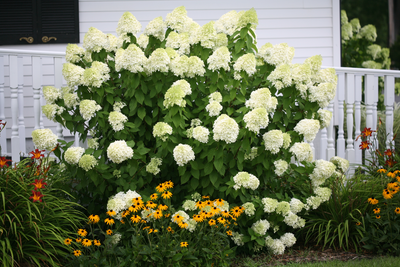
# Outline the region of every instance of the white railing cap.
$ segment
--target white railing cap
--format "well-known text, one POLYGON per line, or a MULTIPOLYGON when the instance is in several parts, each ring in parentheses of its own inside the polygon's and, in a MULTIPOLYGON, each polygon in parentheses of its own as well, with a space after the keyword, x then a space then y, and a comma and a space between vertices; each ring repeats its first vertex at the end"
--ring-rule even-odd
POLYGON ((393 70, 373 69, 362 68, 342 67, 327 67, 323 66, 320 68, 333 68, 335 69, 337 73, 347 73, 359 75, 364 75, 371 74, 377 76, 381 76, 390 75, 396 77, 400 77, 400 70, 393 70))
POLYGON ((17 55, 32 56, 36 55, 37 56, 50 56, 63 57, 65 56, 65 52, 50 51, 46 51, 28 50, 10 49, 1 49, 0 47, 0 54, 17 55))

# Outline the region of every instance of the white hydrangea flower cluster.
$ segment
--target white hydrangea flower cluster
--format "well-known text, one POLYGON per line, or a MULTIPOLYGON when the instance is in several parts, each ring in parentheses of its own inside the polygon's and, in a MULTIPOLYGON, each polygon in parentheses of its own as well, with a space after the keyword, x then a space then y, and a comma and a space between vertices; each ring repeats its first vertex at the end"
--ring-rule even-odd
POLYGON ((312 73, 313 74, 315 75, 321 68, 322 64, 322 56, 320 55, 315 55, 308 58, 304 61, 304 65, 309 65, 312 73))
POLYGON ((302 218, 297 215, 291 211, 289 211, 284 217, 284 223, 291 227, 295 229, 302 228, 305 226, 305 219, 302 218))
POLYGON ((280 237, 280 239, 286 247, 291 247, 295 244, 297 240, 294 235, 293 233, 286 233, 280 237))
POLYGON ((44 86, 42 90, 43 90, 43 95, 45 99, 47 104, 53 104, 54 102, 62 97, 62 94, 60 89, 56 88, 53 86, 44 86))
POLYGON ((113 110, 119 112, 121 112, 121 108, 122 110, 126 105, 126 103, 122 102, 115 102, 113 106, 113 110))
POLYGON ((160 171, 159 167, 162 163, 162 159, 161 158, 153 157, 155 158, 151 158, 150 163, 146 165, 146 171, 153 174, 153 175, 157 175, 160 171))
POLYGON ((346 173, 349 167, 349 161, 343 158, 336 156, 332 157, 329 161, 336 165, 337 169, 339 169, 341 173, 346 173))
POLYGON ((69 87, 73 87, 81 84, 82 80, 82 77, 85 70, 82 67, 74 65, 75 64, 69 63, 64 63, 63 66, 62 72, 63 76, 67 83, 69 87))
POLYGON ((291 69, 291 77, 296 87, 296 89, 300 92, 302 99, 306 99, 307 94, 307 90, 311 85, 312 87, 312 79, 311 81, 312 76, 311 65, 306 63, 304 64, 292 64, 290 65, 291 69))
POLYGON ((264 129, 268 126, 269 122, 268 111, 264 108, 257 108, 248 112, 243 118, 243 119, 246 124, 246 128, 250 131, 254 132, 255 134, 259 134, 260 129, 264 129))
POLYGON ((283 134, 281 130, 271 130, 264 134, 263 137, 265 148, 266 150, 271 151, 272 154, 276 154, 281 150, 279 149, 283 146, 284 138, 283 134))
POLYGON ((85 149, 81 147, 69 147, 64 154, 65 161, 70 164, 78 164, 79 161, 85 151, 85 149))
POLYGON ((141 198, 141 195, 134 191, 129 190, 125 193, 122 191, 118 193, 110 198, 107 204, 107 210, 110 211, 115 211, 116 215, 112 215, 118 219, 120 219, 121 215, 120 212, 129 208, 132 204, 132 200, 135 198, 141 198))
POLYGON ((99 146, 98 139, 100 138, 92 138, 88 139, 88 148, 94 149, 97 150, 99 146))
POLYGON ((121 17, 118 23, 118 25, 116 31, 119 36, 123 35, 124 34, 131 33, 134 35, 136 35, 141 29, 141 25, 139 21, 137 20, 133 14, 129 12, 125 12, 121 17))
POLYGON ((176 8, 170 13, 166 15, 166 26, 174 30, 179 33, 182 32, 188 32, 190 26, 193 21, 192 19, 187 16, 187 12, 184 6, 181 6, 176 8))
POLYGON ((173 106, 174 105, 181 106, 179 107, 184 107, 186 106, 186 102, 184 98, 186 95, 190 95, 192 93, 190 85, 187 81, 183 80, 177 80, 179 81, 174 82, 170 88, 169 88, 165 94, 165 98, 163 103, 164 107, 168 108, 173 106))
POLYGON ((274 171, 276 175, 280 176, 288 169, 289 165, 285 160, 280 159, 274 162, 275 169, 274 171))
POLYGON ((360 29, 360 31, 357 35, 356 37, 359 39, 360 39, 364 38, 368 40, 368 41, 375 42, 377 37, 376 28, 374 25, 370 24, 368 25, 366 25, 360 29))
POLYGON ((93 155, 84 154, 79 160, 78 165, 78 166, 82 168, 86 171, 88 171, 94 168, 98 163, 96 159, 95 159, 93 155))
POLYGON ((193 211, 197 209, 196 204, 196 202, 192 200, 187 200, 183 203, 182 208, 186 211, 193 211))
POLYGON ((249 75, 247 76, 252 76, 256 71, 256 60, 254 54, 250 53, 246 54, 245 54, 237 59, 233 66, 235 73, 234 77, 236 80, 240 80, 241 78, 239 72, 243 71, 247 73, 249 75))
POLYGON ((246 215, 249 216, 253 216, 255 213, 255 209, 256 211, 254 204, 251 202, 246 202, 248 203, 244 203, 242 206, 244 209, 246 215))
POLYGON ((318 196, 311 196, 309 197, 308 197, 306 201, 309 208, 315 209, 314 210, 318 208, 322 202, 322 199, 318 196))
POLYGON ((37 129, 33 131, 32 132, 32 140, 36 148, 40 150, 44 150, 45 149, 50 150, 57 146, 57 136, 49 129, 37 129))
POLYGON ((236 31, 239 18, 238 13, 234 10, 231 11, 223 15, 216 21, 214 26, 216 30, 217 33, 224 33, 227 35, 231 35, 236 31))
POLYGON ((294 128, 295 131, 304 136, 304 137, 308 142, 312 142, 315 138, 317 134, 320 129, 320 124, 319 120, 307 119, 301 119, 294 128))
POLYGON ((105 34, 101 31, 93 27, 90 27, 87 33, 85 34, 83 42, 83 48, 89 51, 100 52, 101 49, 105 49, 109 47, 109 39, 108 39, 106 34, 105 34))
POLYGON ((143 72, 143 66, 146 65, 147 59, 143 52, 139 47, 134 44, 130 44, 125 50, 122 48, 118 49, 115 55, 115 68, 118 73, 121 69, 125 69, 128 70, 133 73, 143 72))
POLYGON ((217 71, 220 69, 225 69, 223 70, 228 71, 230 70, 230 66, 229 66, 231 58, 231 54, 226 46, 221 46, 213 52, 213 53, 207 60, 208 65, 208 69, 213 71, 217 71))
POLYGON ((264 206, 264 212, 269 213, 271 213, 275 211, 278 205, 278 201, 276 199, 272 199, 272 198, 267 197, 262 199, 262 203, 264 206))
POLYGON ((167 123, 163 122, 159 122, 155 124, 153 128, 153 135, 154 137, 158 137, 163 141, 165 142, 166 141, 168 137, 167 135, 171 135, 172 133, 172 127, 167 123))
POLYGON ((124 123, 128 121, 128 119, 125 115, 118 111, 113 111, 109 113, 109 115, 108 120, 112 127, 115 132, 116 132, 120 131, 124 129, 124 123))
POLYGON ((166 40, 166 45, 164 45, 168 48, 169 47, 175 49, 179 55, 185 55, 189 54, 190 50, 189 35, 189 33, 185 32, 183 33, 171 32, 168 36, 166 40))
POLYGON ((216 141, 220 141, 220 140, 224 141, 228 144, 236 142, 239 132, 239 127, 236 121, 225 114, 221 114, 215 121, 213 125, 214 139, 216 141))
POLYGON ((210 117, 217 116, 219 115, 223 107, 221 107, 223 106, 219 103, 222 102, 222 97, 221 93, 217 92, 213 92, 209 97, 209 103, 206 107, 206 111, 210 113, 209 114, 210 117))
POLYGON ((252 160, 256 157, 258 156, 258 148, 256 147, 252 147, 250 152, 249 154, 245 154, 244 156, 244 160, 252 160))
POLYGON ((256 233, 262 236, 266 234, 267 231, 270 227, 270 223, 266 220, 261 220, 261 219, 251 225, 253 226, 250 228, 256 233))
POLYGON ((278 203, 275 211, 278 214, 285 215, 289 213, 290 211, 290 205, 289 203, 285 201, 282 201, 278 203))
POLYGON ((201 194, 197 192, 196 192, 192 194, 191 197, 193 201, 197 201, 196 202, 201 200, 202 198, 201 194))
POLYGON ((292 84, 292 77, 291 72, 292 72, 291 68, 289 64, 280 64, 273 70, 267 78, 274 86, 277 90, 279 90, 285 87, 291 86, 292 84))
POLYGON ((169 70, 170 58, 167 53, 165 49, 161 48, 157 48, 159 49, 154 50, 150 56, 145 66, 145 70, 150 74, 157 71, 164 72, 168 72, 169 70))
POLYGON ((289 152, 291 152, 295 157, 298 162, 305 161, 311 162, 313 159, 313 153, 310 144, 303 142, 297 142, 290 148, 289 152))
POLYGON ((149 42, 149 37, 147 35, 143 34, 141 34, 137 40, 137 43, 141 49, 145 50, 146 49, 149 42))
POLYGON ((269 236, 267 236, 265 242, 267 247, 271 250, 273 254, 277 255, 281 255, 283 254, 285 250, 285 246, 283 242, 279 239, 273 239, 269 236))
POLYGON ((269 43, 266 43, 268 44, 263 45, 259 50, 258 56, 262 57, 268 64, 278 66, 282 64, 289 64, 292 62, 294 55, 295 50, 293 47, 289 47, 287 43, 283 43, 275 45, 273 45, 269 43))
POLYGON ((232 234, 231 238, 236 245, 239 246, 243 246, 244 244, 243 239, 244 235, 236 232, 232 232, 232 234))
POLYGON ((320 159, 315 161, 315 167, 312 174, 309 176, 311 180, 314 187, 317 187, 323 184, 327 178, 329 178, 334 172, 336 168, 336 166, 331 162, 320 159))
POLYGON ((304 207, 304 203, 302 203, 299 199, 295 198, 292 198, 289 204, 290 204, 290 211, 295 214, 299 213, 304 207))
POLYGON ((81 62, 81 57, 85 54, 85 50, 77 45, 75 44, 68 44, 66 48, 66 54, 65 56, 66 62, 73 63, 78 63, 80 60, 81 62))
POLYGON ((245 102, 246 107, 251 108, 249 109, 264 108, 266 109, 268 113, 276 111, 275 110, 278 102, 276 97, 271 97, 270 89, 266 88, 261 88, 254 91, 250 93, 250 99, 245 102))
POLYGON ((56 115, 60 115, 64 112, 65 108, 57 105, 55 104, 48 104, 43 106, 42 107, 42 111, 45 116, 50 120, 56 122, 55 117, 56 115))
POLYGON ((333 115, 331 111, 322 109, 321 108, 318 112, 320 120, 320 129, 321 129, 325 128, 329 126, 333 115))
POLYGON ((332 194, 332 190, 330 188, 324 187, 318 187, 314 188, 314 193, 319 197, 320 197, 322 202, 324 202, 328 201, 332 194))
POLYGON ((192 135, 194 139, 202 143, 207 143, 208 141, 209 131, 206 127, 200 126, 196 126, 198 127, 193 128, 192 135))
POLYGON ((330 101, 335 97, 336 91, 336 85, 332 83, 321 83, 317 86, 311 86, 309 89, 309 100, 313 102, 317 102, 320 107, 320 108, 324 108, 328 106, 330 101))
POLYGON ((164 22, 162 16, 158 17, 149 22, 144 31, 144 35, 145 34, 149 36, 151 35, 157 38, 161 41, 163 41, 165 37, 164 32, 165 27, 166 29, 166 23, 164 22))
POLYGON ((186 144, 179 144, 174 148, 173 153, 174 158, 178 166, 183 166, 192 160, 195 160, 195 155, 191 146, 186 144))
POLYGON ((197 224, 197 223, 194 219, 190 219, 187 223, 188 225, 186 229, 190 232, 193 233, 196 228, 197 224))
POLYGON ((62 95, 64 96, 63 97, 64 103, 67 108, 73 108, 78 105, 79 105, 79 101, 78 97, 76 93, 66 93, 62 95))
POLYGON ((235 185, 232 187, 236 190, 240 189, 242 187, 248 189, 256 190, 258 187, 260 183, 258 178, 255 176, 246 172, 238 172, 233 178, 235 185))
POLYGON ((89 100, 85 99, 80 102, 79 107, 80 113, 84 120, 89 120, 94 116, 97 111, 101 110, 101 106, 96 103, 97 102, 93 100, 89 100))
POLYGON ((119 140, 112 142, 107 149, 107 157, 113 162, 118 164, 124 161, 133 157, 133 149, 127 145, 127 143, 123 140, 119 140))
MULTIPOLYGON (((123 44, 124 38, 118 38, 112 34, 107 34, 108 42, 109 40, 109 45, 106 49, 107 52, 115 52, 120 48, 121 48, 123 44)), ((113 59, 108 56, 108 60, 113 60, 111 61, 115 60, 113 59)))
POLYGON ((86 86, 99 88, 102 84, 104 82, 109 80, 110 76, 109 74, 110 70, 107 64, 98 61, 94 61, 92 64, 91 68, 85 69, 85 70, 82 77, 82 84, 86 86))

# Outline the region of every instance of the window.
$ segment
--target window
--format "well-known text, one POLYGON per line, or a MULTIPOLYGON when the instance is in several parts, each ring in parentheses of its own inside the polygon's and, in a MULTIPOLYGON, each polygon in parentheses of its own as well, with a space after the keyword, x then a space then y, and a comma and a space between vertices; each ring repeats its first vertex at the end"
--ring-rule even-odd
POLYGON ((56 43, 79 43, 79 21, 78 0, 0 0, 0 45, 31 44, 56 43))

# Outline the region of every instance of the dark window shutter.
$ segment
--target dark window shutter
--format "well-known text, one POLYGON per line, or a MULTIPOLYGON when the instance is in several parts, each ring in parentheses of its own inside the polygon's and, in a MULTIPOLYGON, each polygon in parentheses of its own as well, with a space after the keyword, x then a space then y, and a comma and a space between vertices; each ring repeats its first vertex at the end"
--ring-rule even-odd
POLYGON ((8 1, 0 0, 0 45, 23 44, 28 44, 27 40, 20 40, 21 37, 33 37, 33 44, 56 43, 79 43, 79 0, 16 0, 8 1))

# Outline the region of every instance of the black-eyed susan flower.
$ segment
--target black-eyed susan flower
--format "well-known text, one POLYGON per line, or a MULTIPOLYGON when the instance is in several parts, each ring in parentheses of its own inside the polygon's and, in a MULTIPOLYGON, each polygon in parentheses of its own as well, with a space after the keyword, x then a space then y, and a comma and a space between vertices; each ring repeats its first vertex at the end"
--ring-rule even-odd
POLYGON ((100 217, 97 215, 90 215, 89 218, 90 222, 94 224, 99 222, 100 221, 100 217))
POLYGON ((163 193, 166 189, 167 191, 167 187, 163 184, 159 184, 156 188, 156 189, 159 193, 163 193))
POLYGON ((382 195, 383 193, 383 197, 386 199, 390 199, 394 196, 393 195, 390 191, 391 190, 385 189, 384 188, 382 195))
POLYGON ((400 214, 400 208, 398 206, 395 210, 396 215, 397 214, 400 214))
POLYGON ((125 224, 125 221, 122 219, 119 221, 123 224, 125 224))
POLYGON ((96 238, 93 242, 95 246, 100 246, 101 244, 100 240, 96 240, 96 238))
POLYGON ((136 205, 140 208, 144 207, 144 203, 141 197, 137 197, 132 199, 132 203, 136 205))
POLYGON ((158 233, 158 229, 154 229, 153 233, 158 233))
POLYGON ((80 250, 79 250, 74 250, 73 254, 74 252, 74 256, 78 257, 83 254, 82 253, 80 250))
POLYGON ((385 169, 378 169, 378 171, 376 172, 381 173, 385 173, 388 171, 385 169))
POLYGON ((129 210, 125 210, 124 212, 123 210, 121 217, 123 218, 127 217, 130 213, 130 211, 129 210))
POLYGON ((115 216, 116 214, 116 212, 112 210, 110 210, 105 213, 109 216, 115 216))
POLYGON ((395 178, 396 176, 394 173, 390 172, 389 171, 386 175, 391 178, 395 178))
POLYGON ((209 200, 207 200, 204 202, 204 206, 213 206, 213 201, 209 200))
POLYGON ((115 223, 114 219, 106 218, 104 221, 105 223, 109 225, 113 225, 115 223))
POLYGON ((163 217, 162 211, 160 210, 158 210, 154 212, 153 215, 154 218, 159 219, 163 217))
POLYGON ((226 223, 226 219, 222 217, 218 217, 217 219, 218 223, 223 224, 225 224, 226 223))
POLYGON ((187 247, 188 246, 188 242, 181 242, 180 245, 182 247, 187 247))
POLYGON ((142 229, 144 230, 152 228, 149 226, 147 226, 142 229))
POLYGON ((228 211, 223 211, 222 210, 221 215, 226 218, 230 217, 230 215, 228 211))
POLYGON ((163 215, 165 216, 163 217, 168 218, 170 215, 170 213, 167 213, 163 215))
POLYGON ((380 212, 380 208, 375 208, 374 210, 373 208, 374 214, 379 214, 380 212))
POLYGON ((177 214, 174 216, 172 217, 174 218, 172 218, 174 222, 178 223, 178 224, 184 220, 184 219, 181 215, 177 214))
POLYGON ((140 210, 139 206, 135 204, 133 204, 127 209, 131 212, 136 212, 140 210))
POLYGON ((83 239, 82 244, 83 246, 90 247, 92 245, 92 241, 88 239, 83 239))
POLYGON ((151 228, 149 229, 148 230, 148 234, 154 233, 152 232, 155 231, 151 228))
POLYGON ((357 222, 356 225, 359 226, 361 225, 361 222, 357 222))
POLYGON ((168 206, 164 204, 159 204, 158 206, 158 210, 164 211, 168 209, 168 206))
POLYGON ((204 220, 203 216, 202 216, 199 214, 195 214, 194 216, 193 214, 193 219, 197 222, 203 222, 204 220))
POLYGON ((70 245, 72 243, 72 239, 71 238, 67 238, 64 240, 64 244, 66 245, 70 245))
POLYGON ((158 196, 158 194, 156 193, 152 193, 154 194, 150 195, 150 199, 153 200, 157 200, 158 196))
POLYGON ((175 184, 171 181, 166 181, 164 184, 164 186, 168 189, 172 189, 174 185, 175 184))
POLYGON ((172 193, 169 191, 164 191, 166 192, 162 193, 162 198, 166 199, 170 199, 172 197, 172 193))
POLYGON ((76 242, 79 243, 83 242, 82 241, 82 238, 78 237, 77 239, 76 237, 76 242))
POLYGON ((242 209, 238 206, 233 208, 232 208, 230 212, 232 215, 233 216, 237 218, 238 217, 242 214, 242 209))
POLYGON ((138 215, 134 215, 130 218, 133 223, 139 223, 137 222, 141 221, 141 217, 138 215))
POLYGON ((197 203, 196 201, 195 207, 199 209, 201 209, 205 206, 203 206, 203 202, 202 201, 198 201, 197 203))
POLYGON ((189 225, 185 222, 182 222, 178 223, 178 226, 183 229, 186 229, 188 226, 189 225))
POLYGON ((232 236, 232 232, 233 231, 230 230, 226 231, 226 233, 227 235, 232 236))
POLYGON ((83 236, 81 237, 85 237, 87 235, 87 231, 84 229, 78 229, 78 235, 83 236))
POLYGON ((379 203, 379 200, 378 200, 373 197, 372 198, 368 198, 368 203, 369 203, 373 205, 375 205, 379 203))
POLYGON ((157 204, 152 201, 147 201, 146 203, 146 207, 151 208, 153 209, 157 207, 157 204))
POLYGON ((210 219, 208 222, 209 225, 212 226, 216 224, 216 221, 214 219, 210 219))
POLYGON ((167 226, 167 231, 170 232, 174 231, 173 230, 170 226, 168 228, 167 226))
POLYGON ((112 235, 113 231, 111 229, 107 229, 106 233, 108 234, 106 235, 112 235))
POLYGON ((380 219, 381 217, 382 216, 378 215, 377 214, 376 219, 380 219))
POLYGON ((221 210, 217 207, 213 206, 215 207, 211 207, 210 212, 211 213, 214 215, 219 214, 221 210))
POLYGON ((224 204, 224 200, 222 199, 217 199, 213 202, 218 206, 222 206, 224 204))

